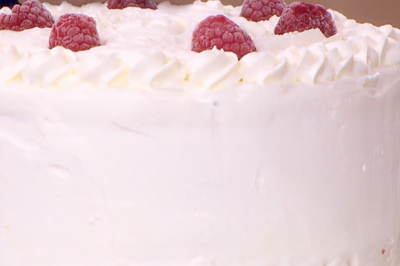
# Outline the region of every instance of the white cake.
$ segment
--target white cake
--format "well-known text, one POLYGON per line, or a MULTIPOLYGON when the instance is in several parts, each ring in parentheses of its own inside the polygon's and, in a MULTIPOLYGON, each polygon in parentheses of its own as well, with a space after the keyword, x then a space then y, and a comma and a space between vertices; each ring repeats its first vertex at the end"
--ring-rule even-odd
POLYGON ((216 1, 176 7, 164 1, 156 11, 135 8, 108 10, 105 5, 94 3, 80 8, 64 3, 59 6, 45 5, 55 18, 67 12, 81 12, 95 18, 103 46, 76 53, 59 47, 48 50, 49 29, 36 28, 20 32, 0 31, 0 266, 340 266, 399 266, 400 260, 400 31, 390 26, 377 27, 349 20, 332 10, 339 34, 327 39, 317 30, 274 36, 273 30, 278 18, 256 23, 239 17, 240 7, 223 6, 216 1), (190 51, 191 34, 198 22, 210 14, 225 14, 252 36, 258 51, 247 55, 238 61, 235 54, 214 50, 196 53, 190 51))

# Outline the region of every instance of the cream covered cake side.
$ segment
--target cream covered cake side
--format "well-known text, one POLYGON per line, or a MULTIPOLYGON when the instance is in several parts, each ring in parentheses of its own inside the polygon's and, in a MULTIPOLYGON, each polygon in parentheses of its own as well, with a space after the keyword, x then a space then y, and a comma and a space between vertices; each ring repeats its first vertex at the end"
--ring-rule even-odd
POLYGON ((278 87, 242 86, 229 91, 219 91, 193 97, 167 93, 102 89, 79 92, 38 91, 23 89, 1 88, 1 112, 0 223, 0 265, 85 265, 172 265, 357 265, 370 266, 399 264, 400 205, 399 180, 400 91, 399 70, 391 72, 370 79, 331 84, 278 87))
POLYGON ((33 29, 21 32, 0 31, 0 222, 0 266, 258 266, 262 265, 323 266, 397 266, 400 262, 400 31, 390 26, 377 27, 348 20, 337 12, 331 11, 338 27, 338 35, 327 39, 315 30, 278 36, 271 35, 276 18, 261 23, 249 22, 237 16, 241 10, 213 1, 178 7, 163 2, 156 11, 139 9, 107 10, 104 4, 91 4, 78 8, 65 3, 59 6, 45 5, 55 18, 69 12, 81 12, 96 18, 102 45, 77 54, 60 47, 48 50, 48 29, 33 29), (245 28, 255 41, 258 52, 247 54, 239 62, 234 54, 213 50, 197 54, 190 51, 190 35, 197 22, 209 14, 225 14, 245 28))

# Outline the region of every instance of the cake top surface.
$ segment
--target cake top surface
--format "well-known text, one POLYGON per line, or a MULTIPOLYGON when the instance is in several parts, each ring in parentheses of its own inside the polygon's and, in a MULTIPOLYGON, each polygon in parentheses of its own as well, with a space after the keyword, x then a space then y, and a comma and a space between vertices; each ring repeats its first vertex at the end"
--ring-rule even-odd
MULTIPOLYGON (((260 85, 280 85, 298 83, 321 83, 344 80, 370 75, 385 67, 397 66, 400 62, 400 30, 389 25, 378 27, 368 24, 359 24, 335 11, 329 10, 336 24, 338 33, 328 39, 318 29, 275 35, 274 30, 279 18, 275 15, 266 21, 252 22, 240 16, 241 7, 225 6, 218 1, 196 2, 188 5, 176 6, 166 2, 159 3, 157 10, 130 7, 123 9, 107 9, 107 4, 91 3, 78 8, 64 1, 60 6, 43 3, 55 19, 66 13, 82 13, 94 18, 100 38, 101 45, 86 51, 73 52, 62 47, 49 48, 49 37, 51 28, 35 28, 18 32, 5 30, 0 31, 0 83, 21 84, 43 88, 70 87, 77 84, 90 87, 120 87, 175 90, 179 89, 212 90, 231 87, 242 83, 260 85), (224 15, 240 26, 253 40, 258 51, 246 55, 239 60, 234 53, 214 49, 198 53, 191 51, 192 34, 198 24, 209 15, 224 15)), ((2 8, 0 13, 11 14, 10 8, 2 8)))

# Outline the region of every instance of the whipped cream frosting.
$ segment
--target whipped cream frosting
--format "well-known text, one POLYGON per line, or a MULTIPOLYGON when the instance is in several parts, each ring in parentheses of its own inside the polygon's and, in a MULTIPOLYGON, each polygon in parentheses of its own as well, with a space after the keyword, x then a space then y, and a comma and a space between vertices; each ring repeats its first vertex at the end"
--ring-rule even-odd
MULTIPOLYGON (((338 12, 330 10, 338 29, 338 34, 328 39, 317 29, 300 33, 296 32, 278 36, 272 34, 278 19, 275 15, 269 21, 251 22, 239 16, 241 7, 224 6, 219 1, 197 2, 192 5, 175 6, 167 2, 160 3, 157 10, 130 8, 119 10, 108 10, 106 4, 92 3, 78 8, 65 2, 58 6, 45 3, 45 6, 56 19, 63 14, 74 12, 87 14, 96 20, 102 46, 86 51, 72 53, 64 48, 48 49, 49 29, 33 29, 20 32, 0 31, 0 82, 17 82, 46 88, 61 87, 85 83, 89 86, 170 89, 201 89, 206 90, 222 88, 229 84, 245 83, 262 85, 302 83, 321 83, 371 75, 382 67, 396 66, 400 61, 400 30, 388 25, 377 27, 370 24, 358 24, 353 20, 349 20, 338 12), (239 61, 232 54, 221 51, 206 52, 199 54, 191 51, 191 37, 196 25, 208 15, 223 14, 239 24, 254 40, 258 52, 249 54, 239 61)), ((10 13, 9 8, 3 8, 1 12, 10 13)))
POLYGON ((327 39, 317 30, 274 36, 273 31, 277 18, 255 24, 239 17, 240 7, 224 6, 219 1, 197 2, 191 5, 175 6, 163 1, 157 11, 132 8, 111 11, 99 2, 77 7, 64 2, 59 6, 44 4, 55 18, 68 12, 82 12, 95 18, 103 46, 76 53, 60 47, 48 50, 49 29, 33 29, 20 32, 0 31, 0 266, 398 266, 400 262, 400 99, 399 30, 390 26, 375 27, 369 24, 358 24, 331 10, 340 33, 327 39), (235 21, 251 35, 259 52, 246 55, 238 62, 236 55, 215 49, 199 53, 190 52, 191 33, 199 21, 208 16, 222 13, 235 21))

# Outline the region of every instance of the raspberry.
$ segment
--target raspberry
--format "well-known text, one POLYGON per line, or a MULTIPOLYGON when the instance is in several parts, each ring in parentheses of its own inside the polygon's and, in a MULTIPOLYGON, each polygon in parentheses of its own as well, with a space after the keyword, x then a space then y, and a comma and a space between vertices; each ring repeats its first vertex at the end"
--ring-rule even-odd
POLYGON ((51 32, 50 31, 49 44, 50 48, 54 48, 56 46, 62 46, 75 52, 80 51, 87 50, 100 45, 100 38, 97 31, 96 27, 96 23, 93 18, 83 14, 76 14, 71 13, 60 16, 53 26, 51 32))
POLYGON ((279 17, 285 8, 287 4, 282 0, 245 0, 242 6, 240 16, 245 17, 247 20, 256 22, 264 20, 268 20, 274 15, 279 17))
POLYGON ((201 52, 205 50, 211 50, 214 46, 218 49, 222 49, 227 52, 234 52, 240 60, 245 55, 251 52, 255 52, 256 48, 251 37, 234 22, 222 15, 217 15, 215 16, 210 16, 200 22, 194 31, 192 39, 192 51, 197 52, 201 52))
POLYGON ((320 5, 316 5, 300 2, 294 2, 286 7, 281 16, 275 28, 274 33, 277 35, 282 35, 285 33, 296 31, 300 32, 311 29, 319 28, 324 35, 328 38, 336 34, 337 30, 335 23, 330 13, 325 10, 325 8, 320 5))
POLYGON ((107 6, 110 9, 122 9, 128 7, 136 7, 144 9, 153 9, 153 10, 157 9, 157 7, 156 3, 152 0, 109 0, 107 6))
POLYGON ((52 27, 54 20, 52 16, 48 10, 37 0, 29 0, 21 5, 14 5, 11 14, 0 14, 0 30, 6 30, 21 31, 26 29, 30 29, 36 27, 43 28, 48 27, 52 27))

